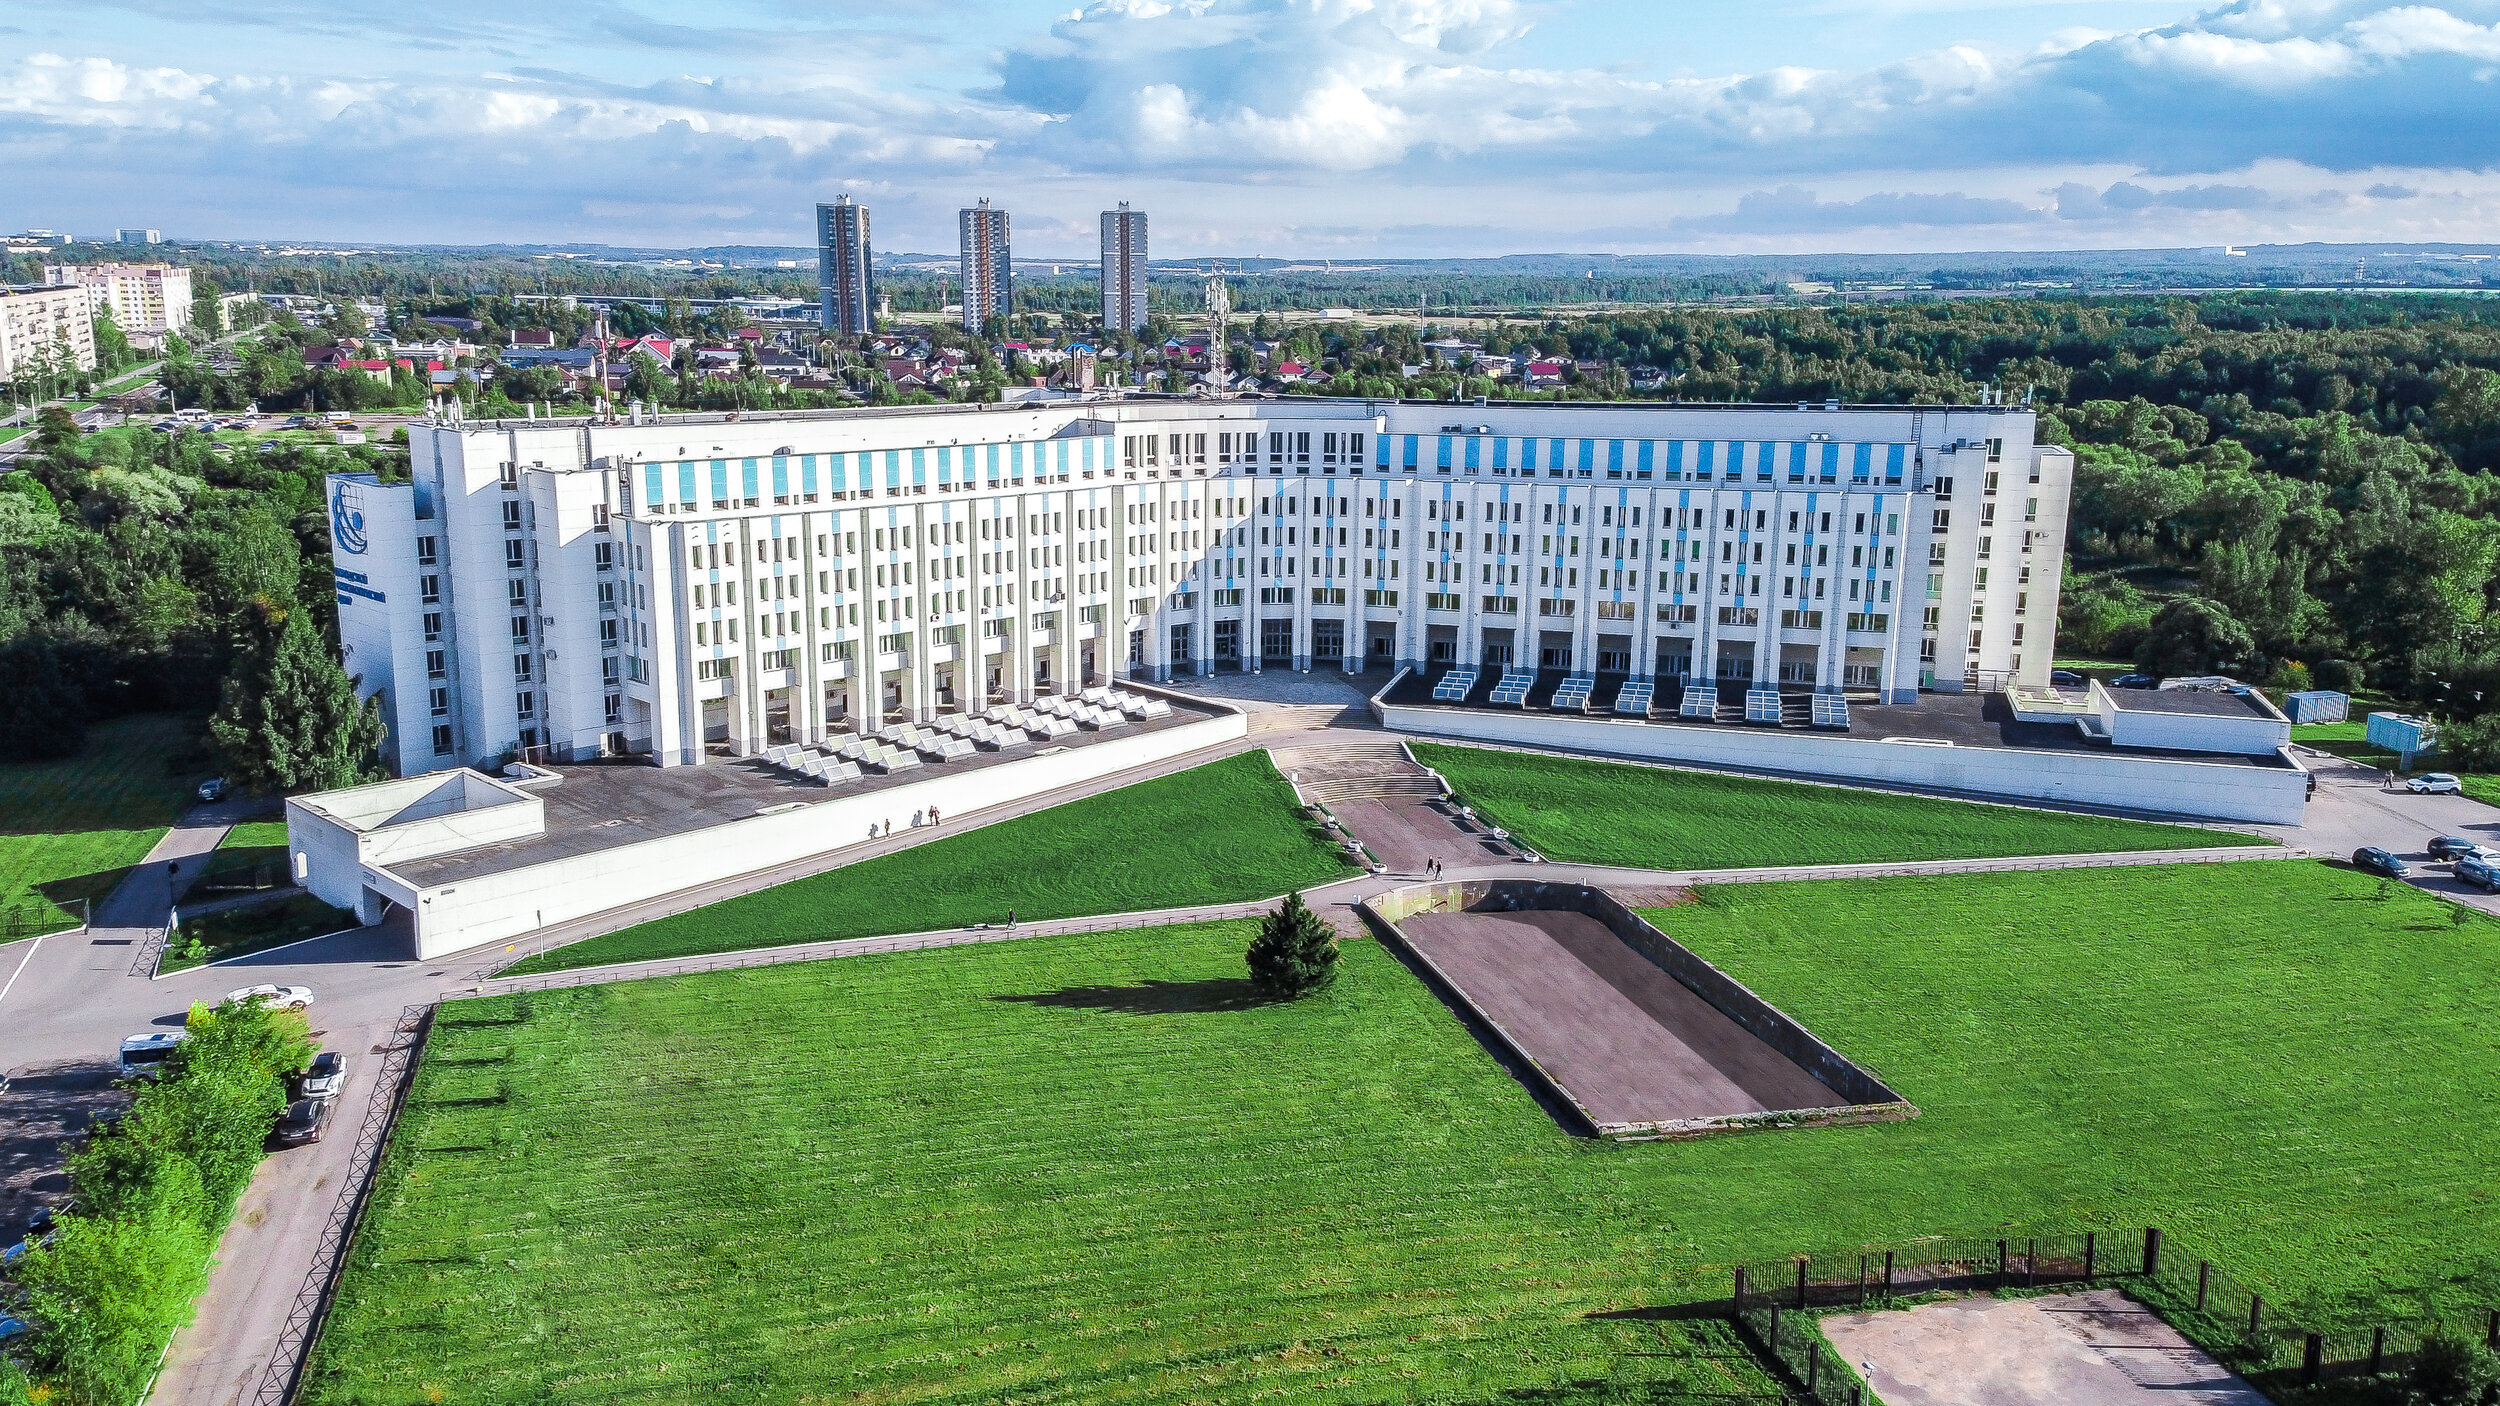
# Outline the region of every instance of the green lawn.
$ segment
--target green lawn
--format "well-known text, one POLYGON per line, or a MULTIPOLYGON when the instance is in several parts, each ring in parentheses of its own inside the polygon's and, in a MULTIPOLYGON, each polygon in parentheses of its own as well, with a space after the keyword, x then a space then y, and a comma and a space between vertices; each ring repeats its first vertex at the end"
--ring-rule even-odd
POLYGON ((178 933, 172 935, 159 962, 159 973, 168 973, 357 927, 353 913, 332 906, 305 892, 184 918, 178 933))
POLYGON ((1012 910, 1020 920, 1060 918, 1256 899, 1345 877, 1351 872, 1319 830, 1296 810, 1291 790, 1262 752, 1253 752, 940 840, 551 951, 516 964, 508 974, 999 922, 1012 910))
POLYGON ((1419 742, 1413 752, 1443 775, 1461 797, 1551 860, 1665 869, 1698 869, 1907 861, 2190 848, 2266 843, 2241 833, 1854 789, 1419 742))
POLYGON ((2209 1255, 2294 1317, 2352 1325, 2421 1300, 2481 1305, 2500 1293, 2500 1211, 2487 1193, 2500 1125, 2485 1115, 2500 1068, 2500 924, 2451 925, 2440 900, 2313 863, 2282 862, 1716 888, 1654 916, 1918 1102, 1916 1121, 1668 1144, 1604 1145, 1565 1137, 1415 978, 1372 941, 1352 939, 1335 989, 1292 1006, 1249 1003, 1240 971, 1248 923, 1035 939, 447 1004, 304 1389, 311 1403, 767 1400, 906 1402, 1579 1402, 1578 1384, 1677 1373, 1697 1401, 1715 1371, 1741 1368, 1651 1310, 1721 1293, 1726 1262, 1924 1236, 2165 1225, 2179 1254, 2209 1255))
POLYGON ((194 746, 195 721, 174 716, 139 716, 112 720, 91 726, 85 751, 66 761, 0 764, 0 938, 76 926, 83 898, 101 899, 154 845, 190 801, 188 785, 196 779, 182 765, 194 746))
POLYGON ((220 849, 285 849, 288 843, 287 822, 280 820, 243 821, 232 827, 220 845, 220 849))

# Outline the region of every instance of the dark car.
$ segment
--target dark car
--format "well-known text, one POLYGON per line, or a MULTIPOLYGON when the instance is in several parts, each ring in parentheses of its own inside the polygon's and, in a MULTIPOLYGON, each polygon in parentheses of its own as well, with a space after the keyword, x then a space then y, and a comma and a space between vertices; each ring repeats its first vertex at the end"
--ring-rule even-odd
POLYGON ((2472 854, 2480 848, 2477 842, 2466 837, 2451 835, 2436 836, 2427 843, 2426 851, 2433 860, 2450 860, 2472 854))
POLYGON ((2355 850, 2350 860, 2357 869, 2384 877, 2402 879, 2410 876, 2410 867, 2390 852, 2380 848, 2369 847, 2355 850))
POLYGON ((327 1099, 303 1098, 291 1103, 279 1120, 273 1133, 274 1140, 281 1146, 300 1146, 320 1141, 334 1101, 327 1099))
POLYGON ((2500 861, 2477 854, 2458 858, 2453 868, 2453 875, 2460 882, 2478 887, 2489 893, 2500 893, 2500 861))
POLYGON ((2153 689, 2158 687, 2160 681, 2156 677, 2141 673, 2127 673, 2111 681, 2111 687, 2126 689, 2153 689))
POLYGON ((2049 681, 2052 686, 2063 688, 2084 688, 2088 681, 2084 675, 2075 671, 2059 669, 2050 671, 2049 681))

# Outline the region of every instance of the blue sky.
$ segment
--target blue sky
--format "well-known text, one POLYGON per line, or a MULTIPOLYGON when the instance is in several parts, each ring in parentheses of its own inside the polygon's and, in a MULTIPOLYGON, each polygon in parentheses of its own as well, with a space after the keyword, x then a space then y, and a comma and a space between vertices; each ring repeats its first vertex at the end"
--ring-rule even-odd
POLYGON ((1645 0, 875 0, 512 0, 458 7, 320 0, 0 0, 0 226, 96 231, 144 223, 180 237, 410 242, 803 243, 810 204, 847 190, 871 206, 882 248, 949 249, 955 208, 986 195, 1015 212, 1019 254, 1086 254, 1097 210, 1124 198, 1151 212, 1157 256, 1233 253, 1345 258, 1570 252, 2038 249, 2299 241, 2492 241, 2500 225, 2500 0, 2255 0, 2204 9, 2140 0, 1645 0))

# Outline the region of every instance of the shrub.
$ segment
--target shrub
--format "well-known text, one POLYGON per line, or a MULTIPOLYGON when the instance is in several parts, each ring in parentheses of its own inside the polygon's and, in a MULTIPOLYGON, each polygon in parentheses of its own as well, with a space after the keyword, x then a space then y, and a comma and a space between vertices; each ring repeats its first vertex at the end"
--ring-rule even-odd
POLYGON ((2500 1396, 2500 1360, 2473 1339, 2442 1330, 2425 1339, 2406 1378, 2403 1400, 2409 1406, 2486 1406, 2500 1396))
POLYGON ((2348 694, 2357 691, 2364 683, 2364 671, 2361 665, 2353 661, 2341 659, 2323 659, 2311 670, 2317 687, 2348 694))

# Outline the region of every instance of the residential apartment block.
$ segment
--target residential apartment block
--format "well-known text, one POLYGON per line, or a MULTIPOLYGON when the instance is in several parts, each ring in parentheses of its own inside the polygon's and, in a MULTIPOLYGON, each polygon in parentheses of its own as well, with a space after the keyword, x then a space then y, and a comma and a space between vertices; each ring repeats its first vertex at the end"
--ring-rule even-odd
POLYGON ((1002 325, 1013 312, 1013 285, 1010 223, 1007 211, 993 208, 986 197, 977 206, 959 211, 960 271, 962 286, 962 327, 977 336, 1002 325))
POLYGON ((873 330, 872 312, 877 302, 874 285, 869 211, 845 194, 832 203, 816 205, 819 258, 821 324, 825 331, 861 336, 873 330))
POLYGON ((47 285, 77 287, 86 290, 93 313, 110 311, 117 324, 134 346, 160 347, 169 334, 184 332, 191 324, 193 296, 190 269, 161 263, 109 263, 44 266, 47 285))
POLYGON ((81 287, 0 287, 0 382, 70 366, 83 370, 93 370, 97 363, 89 294, 81 287))
POLYGON ((1135 333, 1144 330, 1147 316, 1148 232, 1146 214, 1122 202, 1118 209, 1101 213, 1101 265, 1102 321, 1105 328, 1135 333))
POLYGON ((1020 700, 1118 675, 1157 681, 1235 669, 1527 667, 1659 680, 1662 698, 1727 681, 1899 705, 1934 691, 2045 681, 2053 647, 2072 455, 2034 442, 2034 417, 2021 407, 1790 407, 1564 403, 1471 405, 1343 400, 1214 401, 1087 398, 997 405, 669 416, 608 424, 532 420, 411 425, 411 483, 338 475, 329 481, 345 667, 384 702, 393 770, 412 774, 522 751, 560 761, 631 752, 672 766, 1000 699, 1020 700))

